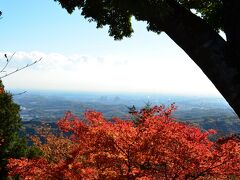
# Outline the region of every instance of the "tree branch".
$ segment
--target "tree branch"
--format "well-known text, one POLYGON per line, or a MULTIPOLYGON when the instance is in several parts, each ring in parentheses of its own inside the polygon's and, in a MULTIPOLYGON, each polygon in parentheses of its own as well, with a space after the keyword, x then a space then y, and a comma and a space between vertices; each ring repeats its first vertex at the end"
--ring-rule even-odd
POLYGON ((12 95, 12 96, 16 96, 21 95, 26 93, 28 91, 24 91, 19 93, 13 94, 12 95))
POLYGON ((167 13, 164 17, 158 17, 158 12, 153 12, 153 17, 145 17, 145 20, 154 25, 158 29, 163 29, 168 36, 187 53, 192 60, 198 65, 205 74, 212 82, 219 91, 235 111, 240 118, 240 84, 239 57, 233 54, 228 52, 227 43, 217 32, 213 30, 211 26, 205 21, 180 5, 177 1, 173 0, 166 0, 172 12, 167 13))
POLYGON ((7 54, 4 55, 4 56, 6 59, 6 63, 2 69, 1 71, 0 69, 0 73, 4 72, 4 71, 8 65, 10 61, 11 61, 13 56, 14 56, 16 52, 14 52, 8 60, 7 54))
MULTIPOLYGON (((35 61, 32 63, 26 65, 20 68, 18 68, 15 70, 2 76, 0 76, 0 79, 2 79, 10 75, 22 70, 31 66, 41 61, 42 59, 41 57, 40 59, 35 61)), ((5 65, 6 66, 9 64, 5 65)), ((7 67, 3 68, 4 69, 7 67)))

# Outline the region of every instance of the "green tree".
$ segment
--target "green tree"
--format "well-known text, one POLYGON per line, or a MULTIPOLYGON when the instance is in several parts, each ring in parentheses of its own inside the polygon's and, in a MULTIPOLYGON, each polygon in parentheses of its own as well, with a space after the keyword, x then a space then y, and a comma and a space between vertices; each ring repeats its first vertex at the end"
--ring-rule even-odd
POLYGON ((176 44, 180 46, 203 71, 240 117, 240 44, 240 20, 238 15, 240 11, 240 0, 53 0, 60 3, 70 14, 77 8, 81 10, 81 14, 90 21, 95 21, 98 29, 109 24, 109 35, 114 37, 114 39, 118 40, 124 37, 130 37, 133 32, 131 24, 131 17, 133 16, 140 21, 146 21, 148 25, 146 29, 158 33, 164 31, 176 44), (220 30, 224 31, 226 35, 226 41, 221 37, 218 32, 220 30))
POLYGON ((20 109, 19 105, 15 104, 12 99, 12 95, 4 90, 4 87, 0 78, 0 137, 3 139, 1 143, 0 150, 0 177, 4 178, 5 177, 6 177, 7 170, 5 166, 6 166, 8 158, 13 157, 19 157, 26 156, 27 152, 28 152, 26 143, 25 138, 20 138, 19 136, 19 132, 21 128, 22 125, 20 115, 19 113, 20 109))

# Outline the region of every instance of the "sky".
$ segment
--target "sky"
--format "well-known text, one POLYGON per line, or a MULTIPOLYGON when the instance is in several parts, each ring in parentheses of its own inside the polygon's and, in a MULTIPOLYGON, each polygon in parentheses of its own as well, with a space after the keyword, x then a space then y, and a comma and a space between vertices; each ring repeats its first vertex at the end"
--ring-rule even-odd
MULTIPOLYGON (((4 53, 9 57, 16 52, 6 70, 8 73, 33 62, 41 58, 43 59, 36 64, 19 72, 2 79, 6 87, 12 89, 56 90, 65 91, 110 92, 141 92, 193 95, 221 96, 213 85, 193 61, 187 56, 185 52, 174 43, 165 33, 157 34, 146 31, 146 22, 138 22, 132 18, 134 33, 131 38, 125 38, 120 41, 115 41, 108 34, 108 28, 97 29, 94 22, 90 23, 80 15, 80 11, 76 10, 73 14, 69 15, 60 5, 52 0, 0 0, 0 9, 3 14, 0 20, 0 71, 5 62, 4 53)), ((2 76, 5 72, 0 74, 2 76)))

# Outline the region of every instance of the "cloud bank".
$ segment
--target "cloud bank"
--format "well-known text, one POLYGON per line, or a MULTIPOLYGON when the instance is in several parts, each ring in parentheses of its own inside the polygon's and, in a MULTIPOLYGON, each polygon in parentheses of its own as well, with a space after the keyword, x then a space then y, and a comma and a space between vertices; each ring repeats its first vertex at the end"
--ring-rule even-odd
MULTIPOLYGON (((212 84, 197 66, 189 59, 171 59, 171 55, 168 59, 153 57, 137 57, 137 58, 111 54, 105 56, 99 57, 83 54, 76 54, 66 55, 58 53, 48 53, 36 51, 30 52, 17 52, 12 59, 6 71, 10 71, 23 66, 41 58, 43 58, 43 60, 31 67, 8 77, 4 78, 4 83, 10 88, 33 89, 85 91, 106 91, 129 92, 152 92, 157 93, 198 94, 215 95, 219 94, 212 84)), ((13 52, 0 52, 0 69, 5 64, 4 54, 6 54, 10 57, 13 52)))

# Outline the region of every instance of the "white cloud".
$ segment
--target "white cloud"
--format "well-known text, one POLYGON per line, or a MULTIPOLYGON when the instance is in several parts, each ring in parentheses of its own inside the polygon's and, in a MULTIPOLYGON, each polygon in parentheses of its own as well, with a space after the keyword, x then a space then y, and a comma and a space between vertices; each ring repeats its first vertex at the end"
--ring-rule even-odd
MULTIPOLYGON (((174 56, 162 57, 161 59, 154 57, 126 57, 112 54, 101 57, 95 57, 93 56, 80 54, 66 55, 58 53, 48 53, 33 51, 35 52, 17 52, 14 57, 12 63, 17 67, 34 61, 42 57, 42 61, 29 68, 15 74, 4 79, 4 83, 10 88, 41 89, 75 90, 88 91, 125 91, 171 93, 211 94, 218 94, 218 92, 211 83, 196 65, 187 57, 179 59, 174 59, 174 56)), ((0 52, 0 58, 3 59, 5 52, 0 52)), ((11 54, 11 52, 6 52, 7 54, 11 54)))

